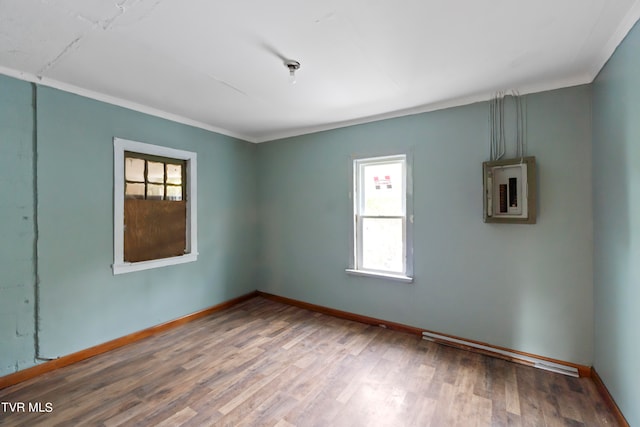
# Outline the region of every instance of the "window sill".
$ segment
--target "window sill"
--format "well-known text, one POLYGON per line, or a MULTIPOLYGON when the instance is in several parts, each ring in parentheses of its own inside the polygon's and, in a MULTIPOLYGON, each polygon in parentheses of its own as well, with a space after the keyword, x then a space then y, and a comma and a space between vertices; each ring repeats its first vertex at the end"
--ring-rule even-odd
POLYGON ((123 262, 121 263, 114 263, 112 266, 114 275, 131 272, 144 270, 173 265, 197 261, 197 254, 191 254, 187 254, 180 256, 155 260, 132 263, 123 262))
POLYGON ((396 281, 406 283, 413 283, 413 277, 406 276, 402 275, 387 273, 375 272, 362 270, 346 269, 346 273, 352 275, 359 276, 372 277, 391 280, 392 281, 396 281))

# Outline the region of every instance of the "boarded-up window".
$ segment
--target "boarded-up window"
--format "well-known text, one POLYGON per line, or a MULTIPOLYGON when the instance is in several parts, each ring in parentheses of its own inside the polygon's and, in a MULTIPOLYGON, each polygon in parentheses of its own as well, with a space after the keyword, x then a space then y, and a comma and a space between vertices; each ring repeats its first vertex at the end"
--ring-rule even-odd
POLYGON ((124 223, 124 262, 138 262, 172 257, 184 255, 187 248, 187 216, 186 185, 186 164, 184 160, 167 158, 130 152, 125 152, 124 223))

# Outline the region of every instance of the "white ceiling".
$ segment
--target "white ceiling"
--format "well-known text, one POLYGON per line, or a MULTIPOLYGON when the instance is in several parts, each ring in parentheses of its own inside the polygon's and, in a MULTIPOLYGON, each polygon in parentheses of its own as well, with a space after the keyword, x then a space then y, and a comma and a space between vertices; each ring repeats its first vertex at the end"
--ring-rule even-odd
POLYGON ((0 73, 39 83, 256 142, 489 99, 497 90, 515 90, 526 93, 591 82, 640 15, 640 0, 304 0, 0 0, 0 73), (302 64, 295 85, 289 84, 284 59, 296 59, 302 64))

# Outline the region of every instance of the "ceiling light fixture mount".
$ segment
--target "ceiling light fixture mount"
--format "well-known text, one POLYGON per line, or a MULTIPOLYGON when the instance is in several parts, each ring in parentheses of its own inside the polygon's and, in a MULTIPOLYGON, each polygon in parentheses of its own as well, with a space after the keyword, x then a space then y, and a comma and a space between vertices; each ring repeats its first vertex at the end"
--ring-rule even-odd
POLYGON ((284 65, 288 68, 289 72, 289 81, 292 85, 296 83, 296 78, 295 73, 300 67, 301 66, 299 62, 294 60, 285 60, 284 65))

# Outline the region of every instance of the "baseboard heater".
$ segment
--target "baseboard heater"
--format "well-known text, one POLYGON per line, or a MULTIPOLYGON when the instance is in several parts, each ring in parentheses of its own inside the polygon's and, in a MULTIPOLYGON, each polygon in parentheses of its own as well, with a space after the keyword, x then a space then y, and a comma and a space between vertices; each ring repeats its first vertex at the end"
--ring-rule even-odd
POLYGON ((480 350, 481 353, 503 358, 545 370, 574 377, 579 377, 579 372, 577 368, 552 362, 545 360, 500 349, 468 341, 434 333, 424 331, 422 333, 423 339, 446 345, 452 346, 457 348, 470 349, 468 348, 480 350))

